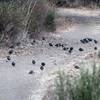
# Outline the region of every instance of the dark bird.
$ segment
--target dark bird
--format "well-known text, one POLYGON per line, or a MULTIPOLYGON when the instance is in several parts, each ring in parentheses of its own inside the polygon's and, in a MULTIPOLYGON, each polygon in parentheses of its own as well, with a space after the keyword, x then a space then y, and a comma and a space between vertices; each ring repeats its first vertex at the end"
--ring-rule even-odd
POLYGON ((33 42, 32 41, 31 45, 34 45, 36 41, 34 39, 33 42))
POLYGON ((53 44, 51 43, 49 43, 49 46, 53 47, 53 44))
POLYGON ((80 40, 81 43, 85 44, 84 40, 80 40))
POLYGON ((96 40, 94 40, 94 43, 97 44, 99 42, 96 40))
POLYGON ((94 47, 94 50, 97 50, 97 47, 94 47))
POLYGON ((58 47, 60 47, 64 45, 60 43, 59 44, 58 42, 58 47))
POLYGON ((46 65, 43 61, 41 64, 41 66, 45 66, 46 65))
POLYGON ((5 29, 3 24, 1 22, 0 24, 0 32, 4 31, 5 29))
POLYGON ((15 50, 9 50, 9 52, 7 52, 11 55, 14 51, 15 50))
POLYGON ((34 43, 37 41, 33 40, 33 44, 34 43))
POLYGON ((86 43, 88 43, 89 42, 87 38, 85 38, 82 40, 86 43))
POLYGON ((79 69, 80 67, 76 65, 75 67, 74 65, 74 68, 79 69))
POLYGON ((44 70, 44 67, 42 66, 39 68, 42 70, 44 70))
POLYGON ((16 45, 16 46, 20 46, 21 42, 17 42, 16 45))
POLYGON ((73 47, 71 47, 70 50, 73 50, 73 47))
POLYGON ((59 47, 59 44, 55 44, 56 47, 59 47))
POLYGON ((43 62, 42 61, 40 69, 43 70, 44 70, 44 66, 47 65, 43 62))
POLYGON ((68 50, 68 48, 64 47, 63 49, 64 51, 68 50))
POLYGON ((83 38, 85 39, 81 39, 80 42, 84 44, 88 43, 93 40, 90 38, 83 38))
POLYGON ((41 37, 43 38, 41 39, 45 41, 45 37, 41 37))
POLYGON ((28 74, 33 74, 34 72, 32 69, 31 72, 30 70, 28 74))
POLYGON ((12 65, 14 67, 16 65, 14 61, 13 60, 12 65))
POLYGON ((81 48, 79 48, 79 51, 82 51, 80 52, 85 51, 81 48))
POLYGON ((9 56, 7 56, 7 60, 11 60, 11 57, 9 56))
POLYGON ((87 38, 87 39, 90 43, 92 40, 91 38, 87 38))
POLYGON ((32 60, 32 64, 36 64, 36 61, 34 60, 32 60))
POLYGON ((72 47, 71 48, 70 46, 69 53, 73 53, 72 52, 74 48, 72 47))
POLYGON ((14 45, 12 45, 10 46, 8 47, 12 49, 14 48, 14 45))

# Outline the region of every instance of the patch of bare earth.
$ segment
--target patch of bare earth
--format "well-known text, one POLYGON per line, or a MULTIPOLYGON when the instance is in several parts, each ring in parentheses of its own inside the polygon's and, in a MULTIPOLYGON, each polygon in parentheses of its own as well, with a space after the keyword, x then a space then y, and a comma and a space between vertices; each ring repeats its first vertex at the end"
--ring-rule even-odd
POLYGON ((62 32, 66 31, 64 32, 68 31, 73 30, 75 27, 77 23, 75 22, 76 21, 67 17, 57 17, 56 20, 56 33, 58 32, 62 32))

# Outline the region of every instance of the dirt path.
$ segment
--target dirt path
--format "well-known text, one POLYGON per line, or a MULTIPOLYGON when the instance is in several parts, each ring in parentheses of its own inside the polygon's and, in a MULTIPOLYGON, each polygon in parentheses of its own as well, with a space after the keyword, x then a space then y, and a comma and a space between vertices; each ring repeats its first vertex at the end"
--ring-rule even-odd
POLYGON ((70 68, 70 64, 73 64, 74 62, 78 62, 82 60, 84 55, 90 52, 95 52, 94 47, 98 47, 99 50, 100 48, 100 22, 100 11, 95 12, 89 11, 85 12, 88 13, 84 15, 85 11, 77 10, 77 12, 73 9, 58 9, 57 15, 61 16, 74 18, 74 20, 78 22, 74 29, 69 31, 65 29, 65 30, 60 32, 44 36, 46 37, 46 41, 36 40, 36 42, 33 46, 29 43, 24 46, 21 46, 20 49, 18 48, 15 49, 15 53, 11 56, 11 61, 7 62, 5 56, 4 57, 0 59, 0 100, 42 100, 43 92, 46 88, 43 88, 49 84, 45 83, 49 81, 52 79, 52 75, 54 71, 60 68, 67 68, 67 72, 68 71, 75 68, 71 67, 70 68), (61 47, 59 48, 54 47, 56 46, 51 47, 47 44, 49 43, 51 43, 54 45, 58 43, 61 43, 66 45, 66 47, 73 47, 74 49, 71 55, 70 53, 69 55, 68 51, 64 51, 61 47), (93 42, 86 44, 85 45, 80 43, 80 39, 85 38, 88 37, 98 40, 98 44, 96 44, 93 42), (41 62, 45 62, 46 64, 44 71, 41 71, 40 68, 41 62), (12 67, 11 62, 14 61, 16 62, 16 66, 14 67, 12 67), (35 72, 32 75, 28 74, 30 70, 33 70, 35 72), (32 59, 36 60, 36 64, 34 66, 32 63, 32 59), (79 50, 78 50, 80 47, 84 49, 84 51, 83 52, 79 52, 79 50))

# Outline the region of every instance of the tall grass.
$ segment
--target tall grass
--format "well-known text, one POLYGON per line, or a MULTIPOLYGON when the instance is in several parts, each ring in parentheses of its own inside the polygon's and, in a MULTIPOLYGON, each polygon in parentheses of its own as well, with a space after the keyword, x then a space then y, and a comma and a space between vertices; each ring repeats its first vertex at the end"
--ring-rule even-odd
POLYGON ((55 92, 58 98, 57 100, 100 100, 100 68, 96 68, 96 64, 95 64, 90 68, 92 68, 92 72, 91 73, 88 69, 87 72, 85 69, 83 72, 83 69, 80 73, 80 77, 76 78, 73 80, 72 80, 67 76, 68 77, 64 76, 67 75, 63 72, 59 72, 58 75, 58 77, 55 83, 55 92))
MULTIPOLYGON (((47 27, 43 24, 48 22, 49 18, 46 17, 49 16, 49 12, 52 10, 49 6, 48 2, 45 0, 19 0, 21 1, 17 0, 10 0, 6 2, 4 1, 0 2, 0 25, 4 28, 0 29, 0 42, 5 42, 3 41, 9 39, 9 41, 15 41, 16 38, 18 34, 19 33, 23 32, 22 31, 26 33, 30 32, 32 34, 30 35, 34 35, 37 36, 39 32, 43 31, 43 30, 47 27)), ((50 17, 54 17, 52 14, 50 17)), ((28 35, 26 34, 20 34, 22 35, 28 35)), ((53 22, 52 19, 51 21, 53 22)), ((53 25, 52 23, 51 25, 53 25)))
POLYGON ((93 8, 97 7, 95 8, 100 7, 100 0, 48 0, 52 3, 50 4, 55 4, 56 6, 63 7, 61 6, 66 7, 84 7, 93 8))

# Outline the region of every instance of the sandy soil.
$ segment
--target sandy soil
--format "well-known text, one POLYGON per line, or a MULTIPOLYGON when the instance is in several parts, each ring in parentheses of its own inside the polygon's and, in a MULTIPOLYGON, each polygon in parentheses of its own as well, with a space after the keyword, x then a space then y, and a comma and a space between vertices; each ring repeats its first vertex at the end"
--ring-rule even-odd
POLYGON ((40 40, 36 40, 36 43, 32 45, 29 43, 20 46, 15 48, 14 51, 13 55, 11 55, 11 61, 6 62, 6 57, 8 54, 8 49, 1 49, 0 52, 0 100, 42 100, 42 98, 48 86, 52 83, 55 76, 54 73, 58 70, 62 68, 65 68, 68 73, 77 73, 77 71, 74 67, 73 65, 77 63, 77 64, 83 60, 85 55, 89 54, 87 53, 98 52, 94 50, 94 47, 98 47, 98 51, 100 48, 100 11, 90 11, 78 10, 78 8, 76 13, 76 9, 58 9, 58 11, 57 12, 59 16, 63 16, 63 15, 68 18, 69 17, 74 18, 74 19, 78 24, 73 28, 72 26, 72 30, 66 30, 66 28, 61 31, 50 34, 43 36, 47 39, 45 41, 40 38, 40 40), (67 47, 74 47, 74 51, 70 54, 66 51, 62 50, 62 48, 50 47, 48 43, 53 43, 54 46, 56 43, 60 43, 64 44, 67 47), (98 40, 98 45, 93 42, 86 44, 85 45, 80 42, 80 39, 85 38, 87 37, 92 38, 98 40), (42 71, 40 70, 41 62, 45 62, 46 64, 45 69, 42 71), (12 61, 16 61, 16 66, 14 67, 11 65, 12 61), (83 52, 79 52, 79 50, 77 50, 81 47, 85 50, 83 52), (35 72, 32 74, 28 74, 31 69, 35 72), (32 64, 32 59, 36 61, 35 65, 32 64))

